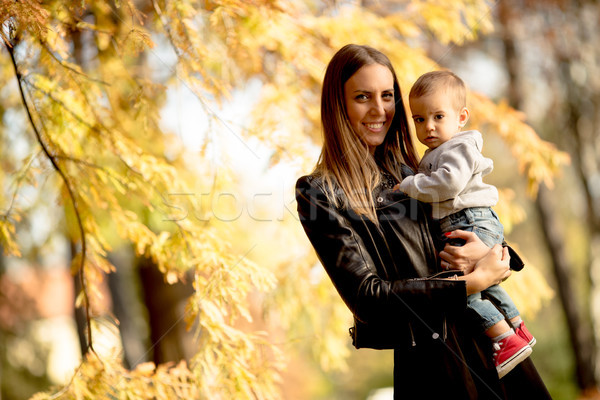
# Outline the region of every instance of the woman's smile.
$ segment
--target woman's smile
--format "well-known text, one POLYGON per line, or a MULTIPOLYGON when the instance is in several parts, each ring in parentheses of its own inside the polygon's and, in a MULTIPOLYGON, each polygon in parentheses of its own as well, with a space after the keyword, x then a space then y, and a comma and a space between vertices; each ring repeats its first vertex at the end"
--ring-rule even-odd
POLYGON ((385 123, 386 122, 379 122, 377 123, 364 123, 365 126, 369 129, 373 131, 379 132, 383 127, 385 123))

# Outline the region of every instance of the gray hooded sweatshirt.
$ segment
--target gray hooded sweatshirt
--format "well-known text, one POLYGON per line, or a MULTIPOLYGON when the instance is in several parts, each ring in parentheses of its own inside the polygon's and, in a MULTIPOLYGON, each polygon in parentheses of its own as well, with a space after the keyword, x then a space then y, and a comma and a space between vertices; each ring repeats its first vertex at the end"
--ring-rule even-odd
POLYGON ((493 168, 493 161, 481 154, 483 140, 480 132, 473 130, 457 133, 453 138, 434 149, 427 149, 419 165, 418 174, 404 178, 400 185, 399 189, 411 197, 424 202, 432 203, 432 216, 437 220, 465 208, 478 207, 492 207, 498 202, 498 191, 494 186, 484 183, 482 177, 490 173, 493 168))

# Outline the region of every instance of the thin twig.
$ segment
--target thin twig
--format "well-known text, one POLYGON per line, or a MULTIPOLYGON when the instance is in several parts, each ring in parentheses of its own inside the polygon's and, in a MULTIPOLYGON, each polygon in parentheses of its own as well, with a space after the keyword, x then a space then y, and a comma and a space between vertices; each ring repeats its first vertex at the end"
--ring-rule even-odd
POLYGON ((39 153, 35 154, 37 155, 31 157, 24 168, 20 171, 15 181, 16 187, 11 199, 10 203, 6 211, 0 217, 0 218, 4 219, 8 219, 11 213, 16 202, 17 196, 23 180, 26 178, 27 171, 31 168, 33 161, 38 157, 39 153))
POLYGON ((88 347, 95 355, 95 350, 93 349, 92 334, 91 319, 90 315, 89 298, 87 294, 84 273, 84 268, 86 257, 86 234, 83 225, 74 190, 65 172, 60 167, 57 162, 55 157, 51 153, 47 145, 42 138, 40 132, 35 123, 24 92, 23 85, 23 78, 18 68, 14 53, 14 46, 5 45, 11 57, 11 58, 19 88, 21 98, 29 120, 37 140, 48 159, 63 181, 67 190, 73 206, 80 234, 81 242, 81 259, 79 267, 80 279, 84 301, 84 306, 86 317, 88 347))
POLYGON ((59 159, 69 161, 75 164, 83 166, 88 168, 97 170, 114 179, 118 182, 125 187, 129 187, 131 182, 123 180, 119 176, 108 169, 99 165, 83 160, 75 158, 71 156, 61 155, 56 155, 54 159, 59 159))
POLYGON ((102 84, 102 85, 111 86, 108 82, 101 80, 97 78, 94 78, 81 71, 79 71, 73 67, 70 66, 56 56, 52 50, 48 47, 46 43, 40 40, 40 44, 42 48, 46 50, 47 54, 49 54, 51 58, 55 60, 59 65, 68 70, 76 74, 85 78, 90 81, 102 84))

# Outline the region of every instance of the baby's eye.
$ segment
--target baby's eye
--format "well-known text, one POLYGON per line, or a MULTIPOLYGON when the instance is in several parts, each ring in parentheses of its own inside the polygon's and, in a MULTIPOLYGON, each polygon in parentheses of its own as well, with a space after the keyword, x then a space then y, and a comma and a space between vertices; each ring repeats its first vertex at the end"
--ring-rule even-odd
POLYGON ((444 115, 439 114, 434 117, 439 120, 440 120, 444 118, 444 115))
POLYGON ((424 118, 420 117, 416 117, 415 119, 414 117, 414 121, 417 123, 421 123, 424 122, 424 118))

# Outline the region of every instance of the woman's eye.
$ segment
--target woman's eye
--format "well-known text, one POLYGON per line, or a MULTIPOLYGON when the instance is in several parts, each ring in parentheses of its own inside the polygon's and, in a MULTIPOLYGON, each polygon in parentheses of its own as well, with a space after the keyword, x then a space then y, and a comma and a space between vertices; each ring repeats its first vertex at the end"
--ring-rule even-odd
POLYGON ((356 100, 366 100, 369 98, 364 94, 360 94, 355 97, 356 100))
POLYGON ((392 99, 394 98, 394 94, 392 93, 385 93, 381 96, 385 99, 392 99))

